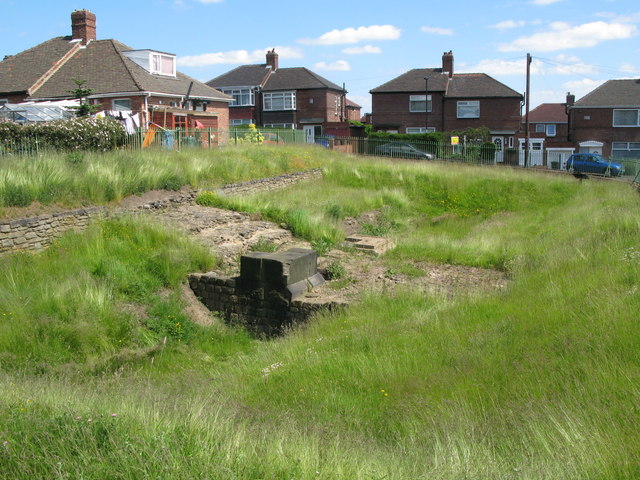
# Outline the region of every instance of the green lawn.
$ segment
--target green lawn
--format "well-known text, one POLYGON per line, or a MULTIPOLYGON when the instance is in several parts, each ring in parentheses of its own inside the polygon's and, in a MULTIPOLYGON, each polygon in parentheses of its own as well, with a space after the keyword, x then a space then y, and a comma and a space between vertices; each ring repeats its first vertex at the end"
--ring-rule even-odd
MULTIPOLYGON (((67 235, 42 255, 21 254, 0 258, 0 471, 6 478, 161 479, 627 479, 640 477, 640 325, 640 221, 637 192, 618 182, 584 181, 520 171, 441 164, 393 163, 329 155, 321 149, 276 151, 283 165, 321 165, 325 180, 243 199, 201 196, 201 203, 253 212, 289 225, 294 232, 326 248, 342 239, 341 219, 374 209, 384 212, 370 231, 394 237, 398 246, 385 257, 394 266, 421 260, 501 269, 511 278, 507 290, 453 299, 407 290, 364 298, 344 312, 320 316, 282 338, 261 341, 220 323, 205 328, 189 322, 178 290, 187 273, 210 269, 217 260, 181 234, 138 219, 126 218, 97 223, 86 233, 67 235)), ((253 173, 263 150, 233 150, 253 173)))

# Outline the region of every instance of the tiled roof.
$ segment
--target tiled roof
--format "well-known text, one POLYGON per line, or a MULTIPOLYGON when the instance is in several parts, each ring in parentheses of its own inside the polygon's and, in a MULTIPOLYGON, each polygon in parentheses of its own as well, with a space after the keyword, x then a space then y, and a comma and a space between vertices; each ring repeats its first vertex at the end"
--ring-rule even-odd
POLYGON ((236 68, 205 83, 208 85, 215 88, 230 87, 238 87, 245 86, 250 87, 263 85, 264 82, 267 77, 269 70, 266 64, 260 64, 256 65, 244 65, 236 68))
POLYGON ((454 74, 446 94, 449 98, 461 98, 472 97, 476 98, 489 97, 522 97, 522 95, 509 87, 489 76, 483 73, 466 73, 462 74, 454 74))
POLYGON ((297 90, 326 88, 334 90, 343 91, 342 87, 311 71, 303 67, 298 67, 294 68, 282 68, 277 70, 271 74, 264 88, 265 91, 292 90, 297 90))
POLYGON ((636 107, 640 106, 640 79, 621 79, 617 80, 609 80, 574 103, 576 107, 636 107))
POLYGON ((26 91, 56 63, 61 58, 73 48, 74 44, 70 43, 71 37, 56 37, 37 46, 19 53, 15 55, 6 57, 0 64, 0 92, 22 92, 26 91))
MULTIPOLYGON (((48 79, 42 86, 32 93, 31 98, 57 98, 70 96, 69 90, 76 88, 74 80, 86 80, 85 87, 93 90, 93 94, 106 94, 124 92, 152 92, 160 94, 185 95, 193 81, 190 96, 194 98, 229 100, 228 96, 198 81, 180 73, 172 77, 151 74, 121 53, 131 48, 115 40, 93 40, 85 48, 81 48, 48 79)), ((69 43, 70 37, 58 37, 8 59, 0 63, 0 91, 26 91, 39 78, 74 45, 69 43), (29 74, 31 70, 38 73, 29 74)))
POLYGON ((272 72, 269 71, 266 64, 258 65, 247 65, 236 68, 226 73, 207 82, 207 85, 214 86, 217 88, 236 86, 257 86, 261 84, 263 91, 299 90, 325 88, 342 91, 342 87, 311 71, 303 67, 285 68, 280 68, 272 72))
POLYGON ((370 93, 393 93, 416 92, 424 92, 427 85, 430 92, 442 92, 446 91, 449 79, 448 75, 443 73, 441 68, 433 69, 413 69, 371 90, 370 93), (428 77, 428 82, 425 82, 425 77, 428 77))
POLYGON ((566 111, 566 104, 562 103, 544 103, 529 112, 529 123, 553 123, 557 124, 564 123, 568 123, 568 117, 566 111))
POLYGON ((427 69, 413 69, 370 91, 370 93, 391 93, 424 92, 427 87, 430 92, 443 92, 447 97, 456 98, 510 97, 521 97, 521 94, 483 73, 474 73, 454 74, 452 79, 440 68, 427 69), (428 76, 428 83, 424 80, 428 76))

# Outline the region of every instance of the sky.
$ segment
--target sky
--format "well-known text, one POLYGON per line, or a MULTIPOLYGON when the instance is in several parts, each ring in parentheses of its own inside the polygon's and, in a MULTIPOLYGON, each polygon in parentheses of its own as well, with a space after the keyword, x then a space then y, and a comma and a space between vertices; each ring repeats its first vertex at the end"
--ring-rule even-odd
POLYGON ((353 2, 342 0, 325 0, 313 3, 287 0, 258 1, 243 0, 0 0, 0 58, 21 52, 53 37, 70 35, 70 13, 77 9, 86 9, 97 15, 97 39, 116 39, 134 49, 153 49, 178 55, 178 71, 205 82, 240 65, 264 63, 266 51, 274 48, 279 55, 279 67, 305 67, 347 89, 349 98, 362 106, 362 113, 371 112, 370 90, 413 68, 441 68, 443 52, 453 51, 455 73, 485 73, 523 94, 526 88, 526 54, 532 55, 530 108, 545 103, 562 103, 569 92, 580 98, 608 79, 640 78, 640 2, 633 0, 497 0, 490 1, 462 0, 451 3, 426 0, 353 2))

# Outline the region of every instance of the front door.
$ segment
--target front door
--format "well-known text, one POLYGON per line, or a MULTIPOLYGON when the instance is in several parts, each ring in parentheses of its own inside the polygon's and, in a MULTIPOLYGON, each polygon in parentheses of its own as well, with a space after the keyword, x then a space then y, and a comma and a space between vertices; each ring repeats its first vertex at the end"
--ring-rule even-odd
POLYGON ((496 163, 502 163, 504 160, 504 138, 502 137, 495 136, 491 138, 493 142, 496 147, 495 151, 495 155, 494 159, 496 163))
POLYGON ((315 143, 315 138, 322 135, 322 129, 321 125, 303 125, 303 129, 305 133, 306 142, 311 144, 315 143))

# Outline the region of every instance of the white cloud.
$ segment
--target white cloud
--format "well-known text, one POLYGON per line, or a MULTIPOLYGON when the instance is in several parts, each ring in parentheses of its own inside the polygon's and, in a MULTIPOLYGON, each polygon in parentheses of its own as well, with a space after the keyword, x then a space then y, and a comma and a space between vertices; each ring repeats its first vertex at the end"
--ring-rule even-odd
MULTIPOLYGON (((471 66, 461 65, 457 68, 460 73, 485 73, 491 76, 516 75, 520 75, 524 76, 526 71, 526 59, 524 58, 520 60, 510 60, 490 59, 482 60, 476 64, 471 66)), ((531 73, 534 74, 542 73, 543 67, 539 62, 533 61, 531 65, 531 73)))
POLYGON ((423 26, 422 28, 421 26, 421 31, 427 33, 439 35, 453 35, 453 30, 451 29, 436 27, 431 27, 423 26))
POLYGON ((349 71, 351 68, 348 62, 343 60, 338 60, 334 62, 329 64, 325 62, 319 62, 314 64, 314 68, 319 70, 336 71, 349 71))
POLYGON ((583 80, 569 81, 562 84, 566 91, 570 92, 575 95, 578 99, 595 89, 597 87, 604 83, 604 80, 600 80, 582 79, 583 80))
POLYGON ((348 28, 341 30, 336 29, 326 33, 315 39, 302 39, 298 42, 309 45, 325 45, 352 44, 364 41, 383 40, 394 40, 400 37, 401 30, 391 25, 373 25, 368 27, 348 28))
POLYGON ((583 62, 576 56, 572 55, 560 54, 554 57, 552 60, 555 64, 544 73, 556 75, 589 75, 594 73, 598 70, 594 65, 590 65, 583 62))
MULTIPOLYGON (((220 64, 240 64, 265 63, 266 53, 271 47, 263 49, 257 50, 250 52, 246 50, 239 50, 223 52, 219 52, 188 56, 178 57, 178 65, 190 67, 201 67, 220 64)), ((281 59, 294 59, 303 58, 302 52, 299 48, 283 47, 275 47, 276 51, 281 59)))
POLYGON ((345 54, 351 55, 370 54, 379 54, 383 52, 379 47, 368 45, 360 47, 350 47, 341 51, 345 54))
POLYGON ((534 5, 543 6, 550 5, 559 2, 563 0, 532 0, 530 3, 534 5))
MULTIPOLYGON (((532 61, 530 70, 532 75, 589 75, 597 72, 597 67, 582 62, 578 57, 561 54, 556 56, 551 60, 539 60, 534 57, 532 61)), ((458 66, 458 71, 469 73, 485 73, 492 76, 525 75, 526 69, 526 58, 515 60, 485 59, 472 66, 462 65, 458 66)))
POLYGON ((620 71, 626 73, 634 75, 636 75, 640 72, 640 68, 637 67, 637 66, 630 63, 624 63, 624 64, 620 66, 620 71))
POLYGON ((608 40, 625 39, 637 34, 637 26, 624 23, 609 23, 598 21, 575 26, 569 24, 565 22, 553 22, 550 26, 551 30, 537 33, 527 37, 521 37, 509 44, 500 45, 499 50, 504 52, 521 51, 552 51, 570 48, 591 47, 608 40))
POLYGON ((526 22, 521 20, 519 21, 510 20, 506 20, 506 21, 499 22, 493 25, 490 25, 489 28, 497 29, 498 30, 502 31, 510 29, 517 28, 525 26, 526 22))

